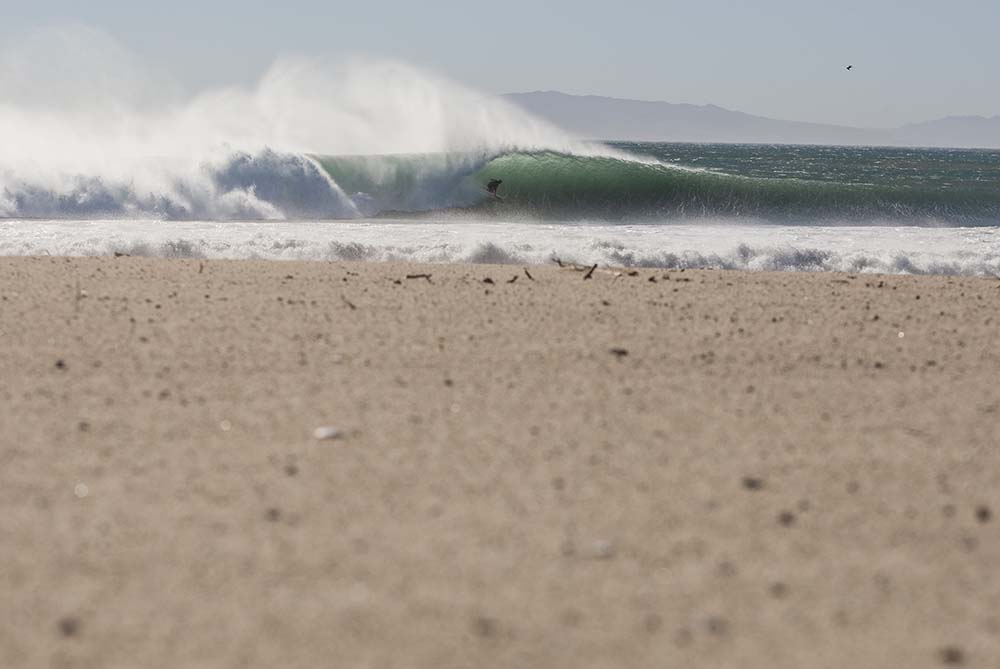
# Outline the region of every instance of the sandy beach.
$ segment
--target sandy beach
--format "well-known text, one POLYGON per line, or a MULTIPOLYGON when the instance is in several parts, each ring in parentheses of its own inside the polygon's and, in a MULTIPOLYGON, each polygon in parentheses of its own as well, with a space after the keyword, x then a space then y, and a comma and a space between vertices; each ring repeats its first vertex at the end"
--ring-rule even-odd
POLYGON ((978 278, 599 269, 592 273, 554 266, 429 265, 45 257, 0 259, 0 666, 80 668, 199 667, 994 667, 1000 665, 1000 315, 1000 280, 978 278))

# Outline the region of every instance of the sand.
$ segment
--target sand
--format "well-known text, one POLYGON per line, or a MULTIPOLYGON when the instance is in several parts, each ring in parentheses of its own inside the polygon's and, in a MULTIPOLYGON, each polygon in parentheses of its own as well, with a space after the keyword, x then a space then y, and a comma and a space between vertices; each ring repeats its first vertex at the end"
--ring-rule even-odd
POLYGON ((493 266, 120 259, 4 258, 0 264, 0 667, 879 667, 998 666, 1000 662, 1000 315, 1000 280, 970 278, 640 270, 635 274, 539 267, 493 266), (336 428, 336 438, 317 440, 317 427, 336 428))

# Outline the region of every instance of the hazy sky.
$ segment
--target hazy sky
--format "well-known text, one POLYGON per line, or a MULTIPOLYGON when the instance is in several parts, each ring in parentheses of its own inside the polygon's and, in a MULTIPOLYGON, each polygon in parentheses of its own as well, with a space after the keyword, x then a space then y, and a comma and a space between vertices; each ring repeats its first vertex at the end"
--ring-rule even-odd
POLYGON ((325 55, 360 54, 401 58, 489 92, 548 90, 678 102, 707 103, 778 118, 868 126, 888 126, 954 114, 1000 115, 1000 0, 755 0, 674 0, 608 2, 549 0, 386 2, 358 0, 287 0, 264 3, 244 0, 90 0, 36 0, 32 3, 4 1, 0 40, 34 28, 73 22, 103 30, 187 89, 253 81, 276 57, 285 54, 325 55))

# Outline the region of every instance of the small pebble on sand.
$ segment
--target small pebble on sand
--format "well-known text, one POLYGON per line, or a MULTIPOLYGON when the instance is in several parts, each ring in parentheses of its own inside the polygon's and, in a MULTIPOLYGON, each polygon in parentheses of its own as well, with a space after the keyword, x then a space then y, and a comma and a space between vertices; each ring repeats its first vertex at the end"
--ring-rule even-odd
POLYGON ((957 666, 965 664, 965 654, 962 649, 954 646, 948 646, 940 650, 939 655, 942 663, 951 666, 957 666))
POLYGON ((485 638, 493 637, 497 633, 499 625, 495 619, 484 616, 477 616, 473 622, 473 628, 475 633, 479 636, 485 638))
POLYGON ((608 541, 600 540, 592 544, 588 552, 588 556, 596 560, 609 560, 614 558, 617 554, 617 550, 614 544, 608 541))
POLYGON ((319 426, 313 432, 313 437, 317 440, 331 440, 340 438, 342 436, 341 432, 337 428, 330 426, 319 426))
POLYGON ((70 616, 62 618, 58 622, 58 628, 62 636, 67 637, 73 637, 77 635, 80 629, 80 622, 77 618, 70 616))
POLYGON ((729 631, 730 626, 728 621, 724 618, 718 616, 714 616, 706 619, 706 628, 709 633, 715 636, 725 636, 729 631))

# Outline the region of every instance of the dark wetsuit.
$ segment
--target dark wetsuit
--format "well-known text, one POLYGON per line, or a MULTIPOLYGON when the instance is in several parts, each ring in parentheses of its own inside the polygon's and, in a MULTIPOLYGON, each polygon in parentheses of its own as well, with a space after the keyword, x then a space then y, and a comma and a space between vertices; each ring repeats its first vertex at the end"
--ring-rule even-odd
POLYGON ((496 195, 499 187, 502 183, 502 180, 496 179, 489 181, 486 187, 487 192, 496 195))

